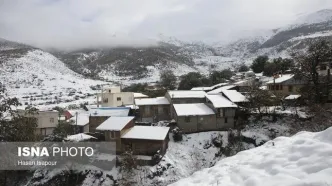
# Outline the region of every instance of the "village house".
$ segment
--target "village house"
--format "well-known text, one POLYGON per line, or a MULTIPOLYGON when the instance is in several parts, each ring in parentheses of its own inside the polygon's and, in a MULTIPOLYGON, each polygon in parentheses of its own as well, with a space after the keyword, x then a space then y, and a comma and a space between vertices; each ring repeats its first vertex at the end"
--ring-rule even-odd
POLYGON ((159 97, 155 98, 149 98, 139 99, 135 99, 135 105, 139 107, 139 112, 137 120, 143 122, 156 122, 164 120, 170 120, 170 102, 164 97, 159 97))
POLYGON ((298 106, 298 105, 303 103, 303 100, 301 95, 290 95, 284 98, 284 105, 287 106, 298 106))
POLYGON ((127 117, 129 114, 130 108, 126 107, 102 107, 104 108, 90 109, 89 114, 89 132, 96 132, 96 128, 102 123, 111 117, 127 117))
POLYGON ((207 104, 216 114, 216 129, 221 130, 221 129, 225 129, 234 128, 235 124, 235 116, 236 110, 238 106, 227 99, 220 94, 216 94, 212 95, 208 95, 206 96, 207 104))
POLYGON ((38 112, 31 114, 32 113, 27 114, 25 110, 17 110, 18 114, 22 116, 27 117, 36 118, 37 122, 37 127, 35 131, 36 136, 37 135, 44 136, 52 134, 54 130, 58 125, 58 122, 59 112, 54 110, 46 111, 36 111, 38 112))
POLYGON ((193 133, 197 132, 206 131, 216 130, 217 126, 216 125, 216 115, 214 111, 204 103, 193 103, 189 104, 174 104, 172 113, 173 117, 172 117, 176 122, 178 126, 183 132, 188 133, 193 133))
POLYGON ((284 96, 284 97, 293 94, 298 94, 301 87, 302 88, 303 87, 305 83, 304 81, 295 79, 293 74, 285 74, 283 75, 278 75, 272 80, 268 82, 267 83, 268 90, 269 90, 276 94, 284 96))
POLYGON ((121 135, 121 140, 122 146, 124 151, 132 150, 134 155, 145 155, 152 156, 158 152, 162 155, 165 154, 168 147, 169 138, 168 136, 170 127, 145 126, 134 126, 134 127, 130 129, 122 136, 121 135))
POLYGON ((332 62, 324 62, 320 64, 319 64, 316 70, 317 70, 318 74, 321 76, 325 76, 329 73, 328 72, 332 73, 332 62))
POLYGON ((258 81, 258 78, 256 83, 256 79, 255 77, 252 77, 248 78, 244 80, 239 81, 233 84, 233 85, 237 86, 233 89, 236 90, 239 92, 246 92, 250 91, 251 88, 257 83, 258 83, 259 79, 258 81))
POLYGON ((134 121, 134 117, 109 117, 109 118, 99 125, 96 129, 98 131, 103 131, 105 136, 105 140, 108 141, 112 141, 116 143, 117 152, 122 152, 121 140, 121 136, 131 128, 134 127, 135 123, 134 121))
POLYGON ((79 113, 67 120, 74 128, 77 134, 78 133, 85 133, 89 132, 89 114, 85 113, 79 113))
POLYGON ((143 155, 152 156, 159 151, 161 155, 164 154, 168 147, 168 142, 169 140, 168 135, 169 131, 169 127, 142 126, 135 126, 134 117, 111 117, 99 125, 95 130, 104 132, 106 141, 112 141, 116 143, 116 150, 118 155, 126 151, 132 151, 134 155, 143 155))
POLYGON ((239 105, 243 106, 247 103, 249 102, 247 98, 242 94, 239 92, 235 90, 223 90, 222 93, 222 95, 228 99, 232 102, 239 105))
POLYGON ((134 103, 134 93, 132 92, 121 92, 121 88, 119 87, 107 87, 109 88, 104 88, 101 90, 102 92, 97 94, 97 107, 101 106, 102 107, 116 107, 128 105, 133 105, 134 103))
POLYGON ((182 90, 181 90, 168 90, 165 96, 171 104, 175 104, 194 103, 204 103, 205 101, 205 94, 207 94, 203 91, 182 90))
POLYGON ((134 99, 148 98, 149 96, 146 95, 141 93, 134 93, 134 99))

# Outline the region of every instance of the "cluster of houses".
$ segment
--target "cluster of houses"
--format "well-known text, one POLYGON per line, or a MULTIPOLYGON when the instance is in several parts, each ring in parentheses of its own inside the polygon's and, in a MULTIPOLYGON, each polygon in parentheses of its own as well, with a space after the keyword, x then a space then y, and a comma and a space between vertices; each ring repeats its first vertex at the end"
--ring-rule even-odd
MULTIPOLYGON (((168 90, 163 97, 150 98, 142 93, 126 92, 122 92, 120 87, 107 87, 102 89, 101 93, 97 94, 96 105, 92 106, 87 105, 86 110, 68 110, 64 112, 64 118, 75 126, 77 133, 84 134, 101 133, 106 141, 112 141, 116 143, 118 154, 131 149, 135 154, 151 156, 157 152, 164 154, 168 146, 168 134, 170 130, 170 126, 151 126, 150 123, 157 123, 160 121, 170 121, 185 133, 192 133, 206 131, 225 130, 235 127, 237 122, 237 109, 242 106, 246 106, 248 101, 245 95, 253 84, 260 82, 262 89, 267 89, 279 94, 283 95, 285 99, 297 99, 301 97, 298 92, 301 87, 304 86, 304 82, 294 79, 294 75, 290 74, 285 74, 270 78, 255 74, 251 72, 244 74, 245 78, 235 83, 222 83, 209 87, 196 87, 189 90, 168 90)), ((41 111, 35 116, 38 120, 38 126, 35 134, 44 135, 52 134, 53 130, 57 127, 59 115, 58 111, 41 111)))

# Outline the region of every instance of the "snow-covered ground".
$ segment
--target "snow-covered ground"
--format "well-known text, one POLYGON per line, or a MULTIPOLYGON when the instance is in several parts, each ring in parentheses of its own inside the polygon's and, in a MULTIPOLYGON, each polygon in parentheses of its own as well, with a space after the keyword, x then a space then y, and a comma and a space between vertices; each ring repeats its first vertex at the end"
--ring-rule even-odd
POLYGON ((123 85, 129 85, 135 83, 149 83, 159 81, 161 71, 168 69, 172 70, 175 75, 179 77, 190 72, 199 72, 206 75, 212 70, 221 70, 231 68, 233 68, 234 64, 238 64, 239 63, 237 59, 224 57, 220 56, 207 55, 205 56, 201 56, 193 60, 195 64, 194 66, 190 66, 185 64, 170 62, 165 66, 160 64, 153 66, 147 66, 148 72, 145 77, 138 79, 134 76, 128 76, 124 77, 116 75, 114 68, 112 65, 107 69, 103 70, 98 75, 106 80, 119 83, 123 85))
POLYGON ((301 132, 291 137, 279 137, 257 148, 241 152, 234 156, 222 160, 214 166, 210 168, 204 169, 195 173, 189 177, 172 184, 174 186, 203 186, 207 185, 216 186, 220 185, 227 186, 263 186, 267 185, 272 186, 298 186, 302 185, 321 186, 328 186, 332 184, 332 127, 324 131, 316 133, 306 132, 301 132))
POLYGON ((63 102, 74 102, 78 100, 82 101, 87 101, 93 99, 92 95, 98 91, 96 90, 92 90, 90 87, 102 84, 106 84, 106 82, 87 79, 69 69, 64 63, 60 61, 52 55, 46 52, 39 50, 31 50, 22 57, 11 59, 0 64, 0 82, 4 84, 10 96, 14 97, 18 97, 23 104, 42 105, 46 105, 55 104, 63 102))

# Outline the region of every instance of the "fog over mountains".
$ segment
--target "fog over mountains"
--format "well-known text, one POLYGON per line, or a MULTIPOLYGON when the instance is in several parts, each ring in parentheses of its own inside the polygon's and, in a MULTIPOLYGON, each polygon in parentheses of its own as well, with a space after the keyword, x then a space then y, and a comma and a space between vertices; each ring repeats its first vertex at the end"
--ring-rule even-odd
MULTIPOLYGON (((197 71, 203 73, 207 73, 212 66, 215 70, 226 68, 230 68, 239 63, 246 62, 250 63, 251 60, 258 55, 269 55, 270 57, 289 56, 289 51, 300 50, 306 48, 311 41, 321 38, 331 39, 332 31, 332 10, 328 9, 324 9, 313 13, 302 15, 293 23, 283 27, 271 30, 263 30, 256 33, 256 36, 247 37, 225 44, 221 42, 208 43, 200 42, 185 42, 173 37, 163 35, 159 35, 157 40, 153 40, 153 44, 145 46, 135 46, 130 47, 126 46, 116 47, 97 46, 93 44, 89 47, 70 51, 57 49, 39 49, 35 47, 2 39, 0 41, 0 55, 2 70, 8 70, 8 65, 12 65, 24 58, 29 58, 29 55, 34 54, 34 59, 39 58, 40 64, 38 68, 44 68, 44 64, 48 64, 47 60, 56 59, 58 63, 63 63, 63 68, 67 68, 82 77, 102 79, 109 81, 123 84, 127 84, 141 82, 153 82, 158 80, 160 71, 164 69, 172 69, 178 76, 193 71, 197 71), (35 55, 36 51, 40 51, 41 56, 35 55)), ((17 68, 24 68, 20 65, 16 65, 17 68)), ((11 83, 18 77, 13 77, 11 83)))

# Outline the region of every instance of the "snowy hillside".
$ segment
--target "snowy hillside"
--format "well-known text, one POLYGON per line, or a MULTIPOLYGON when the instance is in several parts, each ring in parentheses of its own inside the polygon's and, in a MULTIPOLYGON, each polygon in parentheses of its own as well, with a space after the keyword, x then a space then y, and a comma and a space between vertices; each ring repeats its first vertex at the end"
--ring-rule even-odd
MULTIPOLYGON (((10 58, 0 63, 0 81, 5 85, 9 95, 19 97, 22 103, 27 104, 39 105, 46 104, 75 101, 78 98, 86 98, 96 91, 91 90, 90 86, 106 83, 104 82, 86 79, 71 70, 63 63, 49 53, 36 49, 29 49, 24 55, 16 58, 10 58)), ((0 54, 4 54, 2 50, 0 54)))
POLYGON ((323 22, 330 21, 332 20, 332 10, 328 9, 323 9, 325 10, 322 10, 308 14, 300 16, 295 22, 294 24, 297 25, 312 24, 319 23, 323 22))
POLYGON ((217 70, 231 67, 236 59, 226 57, 222 56, 212 47, 199 42, 191 43, 182 42, 173 38, 163 40, 159 42, 158 46, 152 46, 144 48, 135 48, 131 47, 123 48, 95 49, 91 49, 69 52, 51 52, 57 57, 66 64, 73 70, 78 73, 88 76, 102 78, 108 81, 124 84, 147 82, 154 82, 159 80, 160 71, 167 69, 173 70, 176 75, 180 76, 189 72, 195 72, 208 73, 208 70, 212 68, 217 70))
POLYGON ((327 10, 322 10, 312 13, 303 15, 290 25, 267 32, 261 32, 259 36, 245 38, 238 40, 226 45, 222 45, 216 46, 219 52, 228 56, 231 57, 243 59, 251 61, 250 58, 254 58, 260 55, 267 55, 271 57, 288 57, 291 51, 301 50, 305 48, 313 41, 322 38, 330 40, 332 37, 331 30, 332 32, 332 10, 326 9, 327 10))
POLYGON ((257 148, 241 152, 232 157, 223 159, 214 166, 195 173, 191 176, 171 185, 174 186, 209 186, 207 185, 215 186, 219 185, 230 186, 243 186, 247 185, 262 186, 268 185, 271 186, 289 186, 310 185, 315 186, 328 185, 332 185, 332 127, 324 131, 316 133, 306 132, 301 132, 292 137, 279 137, 257 148))

